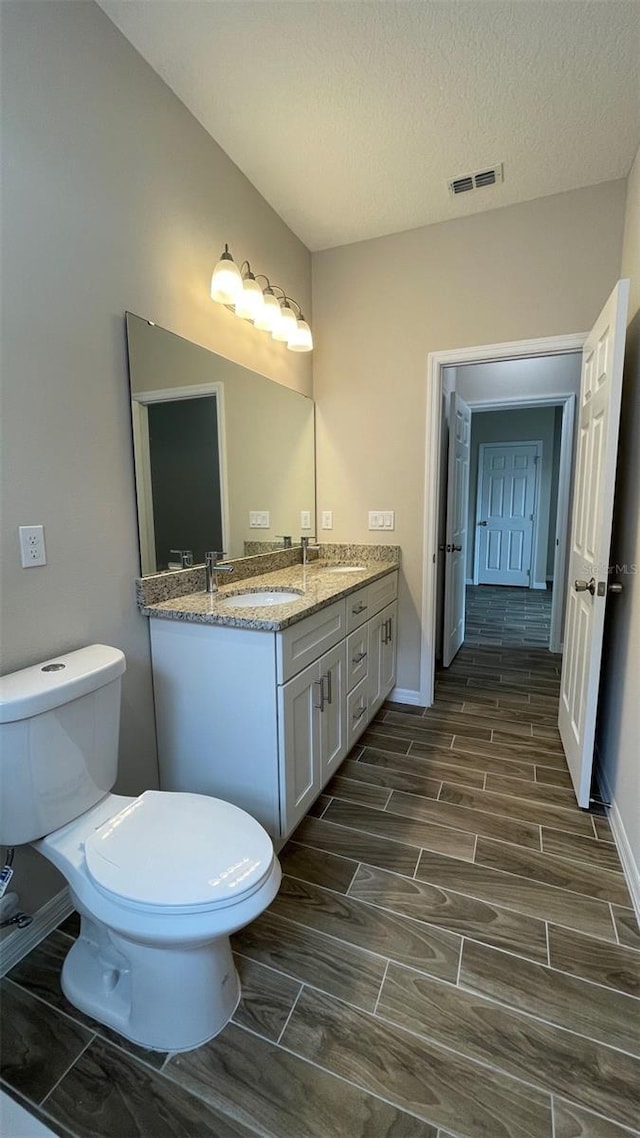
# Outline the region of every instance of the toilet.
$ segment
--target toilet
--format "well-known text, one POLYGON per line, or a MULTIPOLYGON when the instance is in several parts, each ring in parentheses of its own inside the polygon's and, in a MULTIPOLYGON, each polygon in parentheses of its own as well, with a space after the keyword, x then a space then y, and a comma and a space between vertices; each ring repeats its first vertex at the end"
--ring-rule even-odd
POLYGON ((33 844, 67 879, 73 904, 81 915, 81 931, 63 963, 61 982, 65 995, 78 1009, 143 1047, 166 1051, 190 1050, 213 1038, 230 1019, 241 995, 230 947, 230 935, 256 918, 275 898, 282 874, 270 837, 257 821, 230 803, 204 795, 150 791, 133 798, 112 794, 117 768, 121 677, 127 667, 121 650, 95 644, 0 678, 0 845, 33 844))

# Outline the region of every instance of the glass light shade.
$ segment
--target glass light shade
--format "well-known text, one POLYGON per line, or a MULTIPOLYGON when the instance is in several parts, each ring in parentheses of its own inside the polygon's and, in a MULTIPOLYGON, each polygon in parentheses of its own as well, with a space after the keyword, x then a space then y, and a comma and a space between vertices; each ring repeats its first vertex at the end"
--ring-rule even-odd
POLYGON ((245 277, 243 282, 242 295, 236 300, 235 309, 236 314, 253 322, 260 314, 264 306, 264 300, 262 290, 254 277, 245 277))
POLYGON ((211 296, 214 301, 225 304, 234 304, 242 290, 242 277, 235 263, 225 247, 225 252, 215 267, 212 275, 211 286, 211 296))
POLYGON ((293 351, 300 352, 307 352, 313 350, 313 341, 310 327, 302 316, 297 322, 297 326, 288 341, 288 348, 293 351))
POLYGON ((274 332, 273 331, 280 320, 280 304, 275 294, 267 289, 263 294, 264 305, 262 311, 259 313, 254 322, 256 328, 270 332, 274 332))
POLYGON ((297 328, 297 319, 293 310, 288 304, 281 306, 279 322, 272 333, 273 339, 282 342, 288 342, 290 338, 297 328))

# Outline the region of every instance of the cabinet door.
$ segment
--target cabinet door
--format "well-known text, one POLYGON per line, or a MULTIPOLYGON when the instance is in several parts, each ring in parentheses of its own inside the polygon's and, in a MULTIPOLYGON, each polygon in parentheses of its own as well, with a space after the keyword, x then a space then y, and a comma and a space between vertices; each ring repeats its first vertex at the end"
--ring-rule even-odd
POLYGON ((371 716, 377 711, 394 685, 396 676, 396 642, 397 602, 394 601, 369 621, 369 712, 371 716))
POLYGON ((384 617, 381 634, 380 684, 384 699, 388 694, 395 685, 396 677, 397 640, 397 601, 385 608, 382 615, 384 617))
POLYGON ((319 790, 319 755, 321 687, 319 663, 315 663, 278 689, 281 835, 288 835, 310 808, 319 790))
POLYGON ((320 676, 322 687, 322 710, 320 716, 320 779, 323 786, 347 754, 348 747, 345 728, 346 716, 346 646, 344 641, 324 655, 319 662, 320 676))

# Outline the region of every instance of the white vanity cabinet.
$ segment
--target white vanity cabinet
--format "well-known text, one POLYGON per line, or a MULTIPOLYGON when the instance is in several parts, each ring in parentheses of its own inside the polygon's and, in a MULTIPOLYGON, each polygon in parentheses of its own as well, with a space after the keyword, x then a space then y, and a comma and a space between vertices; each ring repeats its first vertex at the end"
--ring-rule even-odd
POLYGON ((396 571, 276 633, 189 621, 152 619, 150 624, 161 789, 209 794, 234 803, 256 817, 274 838, 286 838, 303 817, 395 683, 396 571))

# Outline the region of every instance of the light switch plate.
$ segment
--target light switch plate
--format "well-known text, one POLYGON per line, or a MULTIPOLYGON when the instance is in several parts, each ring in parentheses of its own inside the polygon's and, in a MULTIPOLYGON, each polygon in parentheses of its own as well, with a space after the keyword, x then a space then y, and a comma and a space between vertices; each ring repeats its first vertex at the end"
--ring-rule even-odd
POLYGON ((333 527, 333 515, 331 510, 323 510, 321 518, 321 528, 324 530, 331 530, 333 527))
POLYGON ((249 524, 250 528, 270 528, 270 515, 269 511, 250 511, 249 516, 249 524))
POLYGON ((369 511, 369 522, 368 526, 369 530, 394 530, 395 526, 395 511, 387 511, 377 510, 375 511, 369 511))

